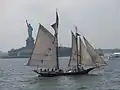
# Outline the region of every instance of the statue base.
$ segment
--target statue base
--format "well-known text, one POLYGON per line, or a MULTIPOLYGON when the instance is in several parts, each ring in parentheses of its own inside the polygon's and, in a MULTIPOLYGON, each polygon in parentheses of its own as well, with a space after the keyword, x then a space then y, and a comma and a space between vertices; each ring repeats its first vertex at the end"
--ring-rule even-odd
POLYGON ((33 48, 34 46, 34 39, 31 37, 32 38, 28 37, 26 41, 26 47, 29 48, 33 48))

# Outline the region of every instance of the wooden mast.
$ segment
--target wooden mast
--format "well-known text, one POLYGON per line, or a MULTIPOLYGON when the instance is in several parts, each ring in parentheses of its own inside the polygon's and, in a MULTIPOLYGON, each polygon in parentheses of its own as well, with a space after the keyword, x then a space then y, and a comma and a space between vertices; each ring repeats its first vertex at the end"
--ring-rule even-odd
POLYGON ((77 26, 75 26, 76 32, 76 48, 77 60, 77 71, 79 70, 78 63, 79 65, 78 58, 78 40, 77 36, 78 38, 77 30, 77 26))
POLYGON ((79 63, 81 66, 82 62, 82 57, 81 54, 82 56, 81 49, 82 49, 81 46, 81 38, 79 37, 80 49, 80 58, 79 63))
POLYGON ((56 22, 50 26, 52 26, 52 27, 55 31, 55 36, 54 34, 55 38, 56 48, 56 57, 57 65, 57 69, 59 69, 59 65, 58 54, 58 31, 59 19, 57 11, 57 8, 56 10, 56 22))
POLYGON ((56 55, 57 65, 57 69, 59 69, 59 65, 58 54, 58 23, 59 23, 57 10, 56 8, 56 23, 55 28, 56 26, 55 30, 56 28, 55 32, 56 44, 56 55))

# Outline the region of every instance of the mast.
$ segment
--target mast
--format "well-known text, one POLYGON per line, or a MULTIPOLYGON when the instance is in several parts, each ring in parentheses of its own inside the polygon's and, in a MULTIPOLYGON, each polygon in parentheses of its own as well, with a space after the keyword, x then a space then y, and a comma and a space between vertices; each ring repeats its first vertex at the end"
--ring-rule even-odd
POLYGON ((77 35, 78 37, 77 30, 77 26, 75 27, 76 31, 76 48, 77 60, 77 72, 79 70, 78 65, 79 64, 78 59, 78 40, 77 35))
POLYGON ((55 31, 55 36, 54 34, 55 38, 56 48, 56 57, 57 65, 57 69, 59 69, 59 65, 58 54, 58 27, 59 21, 57 9, 56 10, 56 22, 50 26, 52 26, 52 27, 55 31))
MULTIPOLYGON (((72 45, 71 50, 72 51, 73 45, 73 32, 71 30, 72 38, 72 42, 71 47, 72 45)), ((69 67, 70 65, 72 55, 72 53, 71 54, 70 59, 68 65, 69 67)))
POLYGON ((79 63, 82 64, 82 57, 81 54, 82 56, 81 49, 82 49, 81 46, 81 38, 79 38, 80 40, 79 39, 80 43, 80 59, 79 63))
MULTIPOLYGON (((56 42, 56 53, 57 57, 56 55, 57 65, 57 69, 59 69, 59 65, 58 54, 58 35, 59 34, 55 33, 56 35, 55 34, 56 42)), ((58 28, 57 27, 57 29, 58 29, 58 28)))

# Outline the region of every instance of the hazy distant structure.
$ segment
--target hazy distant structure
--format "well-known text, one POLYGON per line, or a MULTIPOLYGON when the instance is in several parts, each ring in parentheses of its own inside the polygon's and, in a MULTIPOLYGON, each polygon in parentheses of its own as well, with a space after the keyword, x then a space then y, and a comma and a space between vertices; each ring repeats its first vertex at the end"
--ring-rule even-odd
POLYGON ((27 19, 26 21, 28 32, 28 36, 26 40, 26 46, 24 47, 22 47, 18 49, 10 49, 12 50, 8 51, 8 55, 11 57, 31 57, 29 56, 33 53, 32 52, 34 45, 34 40, 32 34, 33 29, 30 23, 27 22, 27 19))

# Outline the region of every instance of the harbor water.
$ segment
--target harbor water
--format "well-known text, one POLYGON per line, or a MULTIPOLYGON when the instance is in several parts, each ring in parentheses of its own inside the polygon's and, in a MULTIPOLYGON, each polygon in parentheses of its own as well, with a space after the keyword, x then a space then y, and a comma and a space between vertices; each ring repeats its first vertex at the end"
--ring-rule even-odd
MULTIPOLYGON (((27 58, 17 59, 13 58, 15 59, 0 59, 0 90, 120 90, 120 60, 109 60, 108 62, 108 66, 104 68, 104 72, 96 73, 91 73, 87 75, 79 76, 67 76, 49 77, 42 77, 38 78, 36 74, 33 72, 31 67, 25 66, 28 60, 27 58)), ((66 67, 68 62, 68 59, 66 58, 60 58, 59 62, 61 63, 61 67, 66 67)))

